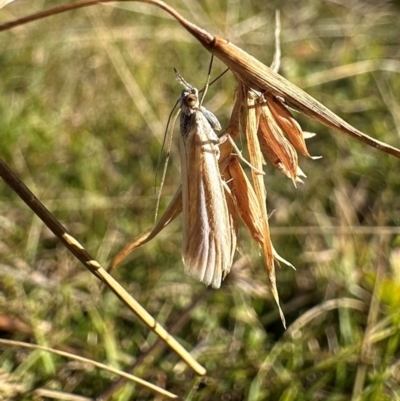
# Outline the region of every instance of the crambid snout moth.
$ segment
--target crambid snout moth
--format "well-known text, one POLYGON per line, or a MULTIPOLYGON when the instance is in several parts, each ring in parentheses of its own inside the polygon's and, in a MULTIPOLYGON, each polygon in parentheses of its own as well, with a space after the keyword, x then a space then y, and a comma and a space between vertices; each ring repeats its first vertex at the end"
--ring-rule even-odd
POLYGON ((181 111, 180 121, 181 141, 180 145, 182 185, 183 228, 183 261, 186 273, 202 282, 215 288, 219 288, 223 279, 230 271, 236 246, 236 233, 226 196, 230 196, 226 192, 218 164, 220 139, 213 130, 220 130, 221 126, 215 116, 201 105, 198 90, 190 85, 177 73, 178 80, 185 87, 179 100, 181 111))

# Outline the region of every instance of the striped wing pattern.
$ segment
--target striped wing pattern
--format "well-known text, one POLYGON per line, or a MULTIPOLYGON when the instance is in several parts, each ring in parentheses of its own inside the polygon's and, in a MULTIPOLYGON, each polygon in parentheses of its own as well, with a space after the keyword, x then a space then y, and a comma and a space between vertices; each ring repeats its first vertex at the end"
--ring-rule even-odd
POLYGON ((232 245, 234 238, 223 184, 218 164, 219 153, 218 138, 206 117, 200 110, 191 110, 190 116, 186 116, 186 133, 182 134, 181 141, 182 198, 183 202, 183 260, 186 273, 200 281, 215 288, 219 288, 223 279, 230 270, 233 258, 232 245))

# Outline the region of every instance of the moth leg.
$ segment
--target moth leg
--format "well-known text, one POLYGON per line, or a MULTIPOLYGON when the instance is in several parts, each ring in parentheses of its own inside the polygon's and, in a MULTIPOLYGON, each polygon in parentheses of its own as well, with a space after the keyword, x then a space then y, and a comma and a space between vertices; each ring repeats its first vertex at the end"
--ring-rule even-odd
POLYGON ((242 152, 241 152, 232 138, 229 134, 225 134, 220 137, 219 138, 219 143, 220 145, 226 141, 228 140, 237 154, 237 155, 242 161, 259 174, 264 175, 265 173, 261 170, 255 167, 242 156, 242 152))

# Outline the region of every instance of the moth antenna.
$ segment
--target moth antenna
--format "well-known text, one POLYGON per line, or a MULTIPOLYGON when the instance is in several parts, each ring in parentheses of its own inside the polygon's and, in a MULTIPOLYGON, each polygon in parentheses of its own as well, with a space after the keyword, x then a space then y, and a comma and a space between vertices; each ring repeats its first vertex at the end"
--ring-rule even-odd
POLYGON ((177 70, 177 69, 174 68, 174 73, 175 71, 177 81, 183 86, 185 87, 185 89, 193 90, 195 88, 187 82, 177 70))
POLYGON ((154 190, 156 190, 157 182, 158 171, 161 161, 162 154, 166 140, 167 135, 170 122, 174 111, 179 102, 179 98, 176 102, 169 115, 166 127, 164 134, 162 145, 158 159, 157 163, 156 170, 154 185, 154 190))
MULTIPOLYGON (((211 86, 212 85, 216 82, 224 75, 229 71, 229 68, 228 68, 225 70, 212 81, 210 82, 208 86, 211 86)), ((200 90, 199 93, 202 93, 204 90, 204 88, 200 90)))
MULTIPOLYGON (((157 221, 158 213, 160 202, 162 191, 164 184, 165 181, 168 164, 170 157, 170 155, 172 144, 173 131, 175 126, 176 121, 181 111, 179 108, 173 119, 171 128, 169 132, 167 148, 167 156, 165 161, 164 166, 162 177, 160 185, 160 189, 158 193, 156 206, 155 217, 155 224, 157 221)), ((175 108, 178 102, 175 105, 173 110, 171 111, 167 126, 168 126, 170 119, 175 108)), ((166 135, 165 137, 164 141, 165 143, 166 135)))
POLYGON ((202 104, 204 99, 207 92, 208 88, 210 84, 211 71, 214 57, 212 54, 209 66, 207 78, 205 86, 204 85, 202 96, 200 100, 200 107, 202 104))

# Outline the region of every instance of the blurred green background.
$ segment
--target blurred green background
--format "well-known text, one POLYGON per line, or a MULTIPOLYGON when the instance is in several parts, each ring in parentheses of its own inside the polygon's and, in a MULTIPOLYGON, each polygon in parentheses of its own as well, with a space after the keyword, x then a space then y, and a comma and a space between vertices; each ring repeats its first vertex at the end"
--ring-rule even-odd
MULTIPOLYGON (((277 270, 277 283, 289 328, 285 333, 267 286, 267 278, 258 247, 241 226, 238 260, 244 255, 220 290, 205 290, 203 285, 184 275, 181 259, 181 224, 179 218, 150 243, 133 254, 129 262, 113 273, 120 283, 166 327, 170 327, 190 305, 193 310, 175 336, 209 371, 192 396, 196 400, 400 400, 400 307, 400 160, 361 144, 297 114, 302 129, 318 134, 308 142, 310 154, 324 156, 319 160, 300 159, 300 166, 309 178, 297 188, 270 165, 265 166, 271 229, 273 242, 278 253, 297 267, 296 272, 286 267, 277 270)), ((127 242, 153 224, 159 178, 155 187, 156 168, 168 116, 182 89, 174 76, 174 66, 194 86, 203 87, 211 57, 181 26, 164 12, 149 5, 126 3, 86 8, 25 25, 0 33, 0 155, 67 228, 105 267, 127 242)), ((398 3, 383 1, 326 1, 168 0, 185 17, 210 32, 227 38, 268 65, 274 54, 275 9, 281 11, 282 73, 361 131, 400 148, 400 11, 398 3)), ((122 369, 135 361, 156 339, 142 324, 73 257, 4 182, 0 180, 0 336, 60 348, 122 369)), ((53 355, 0 345, 0 399, 32 400, 32 390, 43 387, 92 398, 108 388, 115 376, 53 355)), ((192 387, 192 374, 169 349, 136 369, 137 374, 187 399, 192 387)), ((226 127, 233 104, 235 83, 229 73, 211 87, 204 104, 226 127)), ((17 0, 0 10, 1 23, 65 2, 17 0)), ((177 128, 161 204, 163 211, 180 184, 177 128)), ((147 400, 155 397, 139 387, 128 386, 115 395, 114 400, 147 400)), ((216 59, 212 76, 224 71, 224 65, 216 59)))

